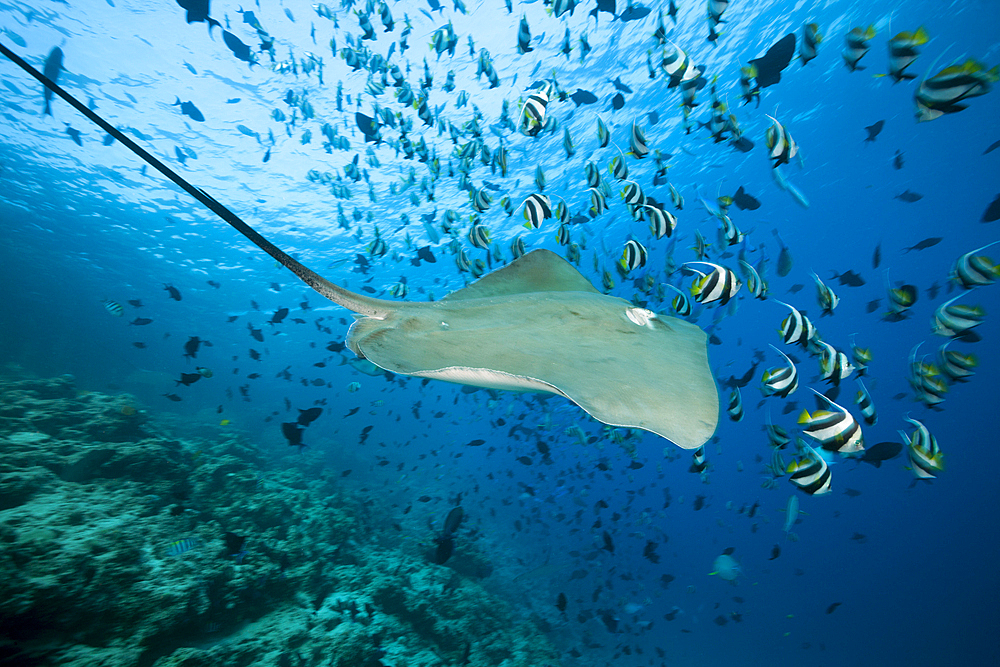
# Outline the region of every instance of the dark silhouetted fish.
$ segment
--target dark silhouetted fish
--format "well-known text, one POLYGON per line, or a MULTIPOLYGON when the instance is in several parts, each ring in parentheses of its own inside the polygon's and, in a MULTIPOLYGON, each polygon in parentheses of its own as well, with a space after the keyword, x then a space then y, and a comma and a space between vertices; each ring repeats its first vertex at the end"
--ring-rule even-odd
POLYGON ((864 142, 874 142, 876 138, 880 133, 884 126, 884 120, 880 120, 873 124, 864 128, 867 133, 867 136, 864 140, 864 142))
POLYGON ((621 93, 617 93, 612 99, 611 103, 613 110, 619 110, 623 108, 625 104, 625 100, 623 95, 621 93))
MULTIPOLYGON (((43 70, 43 74, 54 83, 57 83, 61 72, 63 69, 63 53, 60 47, 57 46, 52 49, 46 59, 43 70)), ((44 114, 51 115, 51 108, 50 104, 54 93, 46 86, 43 91, 44 107, 44 114)))
POLYGON ((223 35, 224 41, 226 45, 237 59, 248 63, 252 66, 256 62, 250 47, 243 42, 231 32, 224 30, 223 35))
POLYGON ((922 199, 924 195, 907 190, 895 196, 894 198, 899 199, 907 203, 913 203, 918 201, 922 199))
POLYGON ((744 186, 740 186, 733 197, 734 204, 741 210, 757 210, 760 206, 759 200, 745 192, 744 186))
POLYGON ((896 442, 887 441, 866 447, 860 460, 870 464, 877 468, 881 466, 882 462, 893 459, 901 453, 903 445, 896 442))
POLYGON ((178 96, 173 106, 180 106, 182 114, 187 116, 198 122, 203 122, 205 118, 201 111, 190 101, 182 102, 178 96))
POLYGON ((186 22, 189 24, 196 22, 208 22, 210 32, 212 27, 221 25, 209 16, 210 10, 210 0, 177 0, 177 4, 182 8, 186 10, 186 22))
POLYGON ((942 237, 931 237, 920 241, 915 245, 904 249, 904 254, 908 253, 913 250, 920 251, 935 246, 940 243, 943 239, 942 237))
POLYGON ((303 429, 295 422, 281 423, 282 434, 288 442, 289 446, 299 447, 300 449, 305 446, 302 440, 303 429))
POLYGON ((832 279, 837 279, 841 285, 855 287, 859 287, 866 284, 862 276, 856 273, 852 270, 847 271, 839 274, 835 271, 832 271, 832 279))
POLYGON ((764 56, 749 61, 749 66, 755 66, 757 73, 755 78, 756 84, 754 90, 757 91, 780 82, 781 73, 789 64, 795 52, 795 37, 793 33, 789 33, 768 49, 764 56))
POLYGON ((992 222, 1000 219, 1000 195, 999 193, 986 209, 981 219, 982 223, 992 222))
POLYGON ((322 414, 323 410, 319 407, 315 407, 304 410, 299 409, 299 417, 298 415, 297 423, 302 426, 308 426, 322 414))
POLYGON ((595 103, 599 99, 592 92, 578 88, 574 93, 569 96, 576 106, 595 103))

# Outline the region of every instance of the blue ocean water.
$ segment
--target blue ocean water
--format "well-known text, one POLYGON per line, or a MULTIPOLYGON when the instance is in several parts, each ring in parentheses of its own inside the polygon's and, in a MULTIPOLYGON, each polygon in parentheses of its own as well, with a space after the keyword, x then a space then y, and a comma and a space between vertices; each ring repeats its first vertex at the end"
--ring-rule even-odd
MULTIPOLYGON (((487 253, 469 243, 470 192, 462 186, 460 149, 474 140, 474 114, 490 154, 503 145, 510 155, 506 177, 472 153, 466 180, 493 195, 493 207, 479 214, 498 250, 486 270, 510 263, 512 239, 566 256, 553 218, 534 231, 499 206, 504 194, 516 205, 537 190, 535 170, 545 171, 544 193, 587 221, 567 227, 580 252, 579 270, 600 289, 605 270, 616 283, 608 292, 669 315, 674 285, 688 292, 696 230, 711 244, 708 259, 737 271, 741 243, 727 248, 704 205, 742 188, 761 202, 756 210, 729 209, 753 265, 766 259, 769 300, 754 300, 746 283, 730 305, 697 306, 691 319, 714 335, 708 350, 723 408, 704 474, 689 472, 692 454, 649 432, 607 428, 564 399, 360 373, 341 349, 352 314, 323 299, 188 196, 58 98, 45 116, 41 86, 10 61, 0 60, 3 89, 0 153, 3 313, 0 319, 0 360, 42 377, 72 374, 81 389, 134 395, 139 405, 187 434, 244 433, 283 467, 353 471, 342 483, 400 521, 406 530, 385 539, 425 540, 461 495, 468 539, 492 557, 493 572, 483 585, 517 602, 525 617, 541 626, 569 664, 907 665, 996 664, 1000 646, 990 630, 999 623, 997 466, 998 287, 980 286, 959 300, 987 312, 974 338, 950 346, 979 357, 975 377, 952 385, 936 410, 914 399, 910 350, 934 360, 945 339, 930 330, 934 310, 961 291, 948 277, 958 257, 1000 239, 996 223, 980 222, 1000 189, 1000 103, 996 91, 967 100, 968 109, 918 124, 913 95, 923 79, 972 58, 990 68, 1000 63, 996 3, 731 2, 711 44, 704 2, 685 0, 673 20, 659 3, 595 15, 592 0, 557 18, 540 2, 442 2, 388 2, 395 26, 385 32, 375 6, 262 2, 251 7, 259 32, 235 3, 211 3, 219 28, 191 22, 177 3, 91 2, 0 4, 0 42, 41 70, 53 46, 65 53, 59 85, 288 253, 336 284, 387 299, 404 283, 410 300, 438 299, 475 279, 456 265, 456 250, 486 263, 487 253), (915 482, 904 454, 877 467, 834 456, 831 494, 808 497, 783 477, 770 489, 767 417, 795 434, 801 409, 815 409, 809 386, 825 392, 815 358, 780 341, 787 310, 777 299, 808 312, 825 341, 850 354, 852 342, 873 352, 864 380, 879 413, 875 426, 862 425, 866 445, 895 440, 918 419, 937 437, 947 465, 933 482, 915 482), (624 156, 632 179, 678 217, 673 239, 656 239, 627 209, 607 166, 619 150, 598 144, 598 117, 623 151, 636 124, 685 201, 682 211, 671 207, 667 184, 655 184, 656 156, 624 156), (790 32, 800 47, 804 25, 815 21, 823 37, 816 58, 804 66, 797 58, 749 104, 741 103, 740 69, 790 32), (430 127, 366 66, 352 71, 343 54, 356 47, 396 63, 417 98, 427 71, 430 127), (558 124, 531 137, 500 124, 504 101, 515 125, 534 83, 595 95, 592 105, 553 95, 545 114, 558 124), (384 125, 381 143, 365 143, 354 113, 372 114, 376 106, 412 123, 409 140, 423 140, 440 163, 440 175, 401 148, 399 129, 384 125), (706 69, 689 119, 658 61, 676 45, 706 69), (800 154, 781 169, 809 206, 777 187, 766 155, 770 114, 793 135, 800 154), (888 39, 923 25, 931 37, 908 70, 917 79, 895 83, 886 75, 888 39), (760 375, 782 362, 769 343, 797 357, 801 387, 787 399, 760 397, 760 375), (712 87, 754 147, 746 152, 711 137, 712 87), (876 32, 858 71, 848 71, 841 53, 848 30, 871 25, 876 32), (304 431, 305 450, 289 447, 279 425, 319 401, 325 413, 304 431), (585 163, 593 161, 611 188, 608 211, 591 219, 585 163), (736 423, 726 416, 730 377, 741 378, 758 354, 764 356, 741 393, 746 416, 736 423), (919 296, 905 319, 887 318, 888 287, 915 285, 919 296), (647 264, 623 277, 614 266, 630 238, 648 248, 647 264), (742 571, 733 583, 711 575, 715 558, 731 547, 742 571), (820 317, 813 271, 842 299, 832 316, 820 317), (457 39, 453 56, 427 45, 449 21, 457 39), (501 81, 495 89, 475 71, 484 48, 501 81), (252 66, 227 47, 223 29, 253 49, 252 66), (794 260, 787 276, 779 276, 776 230, 794 260), (784 508, 795 495, 804 513, 786 536, 784 508), (174 382, 198 365, 214 372, 189 387, 174 382), (521 17, 530 25, 530 52, 517 53, 521 17), (325 147, 324 124, 346 139, 346 148, 325 147), (376 39, 362 41, 358 15, 369 15, 376 39), (833 274, 859 273, 863 286, 842 285, 833 274), (208 342, 187 360, 183 344, 194 337, 208 342), (198 122, 175 102, 193 102, 205 119, 198 122), (451 235, 441 227, 447 210, 458 214, 451 235), (412 27, 405 52, 399 45, 406 17, 412 27), (357 154, 361 180, 344 170, 357 154), (123 317, 108 312, 104 299, 122 305, 123 317), (437 261, 413 261, 426 245, 437 261), (560 592, 569 599, 565 616, 555 606, 560 592), (885 121, 873 142, 864 128, 885 121), (281 307, 290 309, 280 323, 267 323, 281 307), (378 238, 388 245, 383 257, 371 251, 378 238), (563 144, 567 130, 576 150, 569 158, 563 144), (651 541, 659 562, 642 555, 651 541), (662 20, 666 43, 653 36, 662 20), (567 29, 572 50, 560 52, 567 29)), ((854 377, 845 379, 838 400, 859 418, 854 377)), ((528 336, 505 344, 532 347, 528 336)))

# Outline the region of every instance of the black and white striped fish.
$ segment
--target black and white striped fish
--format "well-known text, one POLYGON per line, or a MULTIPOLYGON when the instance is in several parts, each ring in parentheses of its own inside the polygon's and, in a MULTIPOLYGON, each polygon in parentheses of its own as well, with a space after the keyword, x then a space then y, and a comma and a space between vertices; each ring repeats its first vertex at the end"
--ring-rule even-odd
POLYGON ((855 369, 845 353, 836 349, 831 345, 818 339, 816 342, 820 349, 820 369, 822 378, 835 386, 839 386, 840 381, 849 376, 855 369))
POLYGON ((603 148, 607 146, 610 140, 610 134, 607 127, 601 118, 598 116, 597 127, 598 137, 599 143, 599 147, 603 148))
POLYGON ((706 304, 718 301, 722 305, 726 305, 739 291, 742 284, 736 276, 730 269, 708 262, 686 262, 684 266, 695 264, 710 267, 710 271, 706 273, 692 268, 700 277, 696 279, 691 288, 692 293, 699 303, 706 304))
POLYGON ((674 290, 677 294, 674 298, 671 303, 673 309, 676 314, 681 317, 686 317, 690 315, 692 311, 692 307, 690 301, 685 293, 674 285, 667 284, 667 287, 674 290))
POLYGON ((811 495, 824 495, 830 493, 832 489, 832 474, 826 461, 813 448, 803 444, 801 450, 802 456, 794 460, 788 465, 786 472, 790 474, 790 481, 803 491, 811 495))
POLYGON ((930 433, 926 426, 921 422, 908 418, 904 418, 917 428, 909 437, 903 431, 899 432, 904 441, 911 466, 911 470, 918 479, 931 479, 936 478, 937 474, 943 471, 943 455, 939 447, 936 437, 930 433))
POLYGON ((979 253, 1000 241, 993 242, 963 255, 957 260, 949 277, 965 289, 970 289, 974 287, 991 284, 1000 277, 1000 265, 994 264, 991 259, 979 253))
POLYGON ((704 444, 693 452, 692 457, 692 463, 688 470, 691 472, 700 473, 704 472, 707 467, 706 456, 705 457, 704 444))
POLYGON ((535 136, 542 130, 545 124, 546 116, 546 110, 549 99, 548 93, 543 89, 538 89, 531 94, 526 101, 522 110, 521 122, 519 128, 522 133, 529 136, 535 136))
POLYGON ((767 285, 760 276, 756 268, 740 258, 739 262, 748 290, 754 298, 765 300, 767 297, 767 285))
POLYGON ((603 192, 597 188, 593 187, 589 189, 591 196, 591 206, 589 210, 591 217, 597 217, 607 210, 606 200, 603 192))
POLYGON ((557 232, 555 238, 557 243, 562 246, 566 246, 571 242, 569 226, 565 224, 563 224, 558 227, 557 232))
POLYGON ((530 28, 525 15, 522 15, 517 35, 517 50, 520 55, 522 55, 533 50, 530 44, 531 37, 530 28))
POLYGON ((490 235, 489 231, 480 221, 476 220, 473 223, 468 233, 468 239, 473 246, 480 249, 488 249, 490 242, 490 235))
POLYGON ((946 376, 953 382, 963 382, 973 375, 978 364, 978 360, 974 354, 964 354, 947 348, 952 341, 948 340, 939 350, 940 370, 946 376))
POLYGON ((768 412, 768 417, 765 423, 764 429, 768 437, 770 447, 778 449, 783 449, 790 443, 790 437, 786 429, 780 425, 776 425, 771 421, 770 412, 768 412))
POLYGON ((523 240, 520 236, 516 236, 511 243, 511 251, 512 255, 515 260, 519 258, 525 254, 525 246, 523 240))
POLYGON ((627 272, 644 266, 647 258, 647 250, 643 245, 634 239, 630 239, 625 245, 622 258, 619 263, 623 269, 627 272))
POLYGON ((471 195, 471 200, 472 206, 476 211, 481 213, 487 211, 491 204, 491 198, 484 188, 480 188, 471 195))
POLYGON ((826 285, 822 279, 813 271, 812 276, 815 282, 817 290, 817 300, 822 310, 822 315, 831 315, 839 303, 839 298, 830 287, 826 285))
POLYGON ((792 312, 782 322, 780 330, 785 344, 797 344, 806 347, 809 343, 817 334, 816 329, 807 316, 789 304, 776 300, 776 302, 789 308, 792 312))
POLYGON ((642 159, 649 153, 649 149, 647 143, 643 130, 633 120, 630 136, 630 144, 631 154, 638 159, 642 159))
POLYGON ((856 378, 859 388, 855 401, 859 408, 863 416, 865 423, 871 426, 876 424, 878 418, 871 395, 860 378, 856 378))
POLYGON ((552 213, 550 199, 545 195, 536 193, 528 196, 525 201, 523 215, 526 220, 525 227, 531 229, 539 229, 545 219, 551 217, 552 213))
POLYGON ((813 390, 816 395, 821 398, 830 406, 831 410, 816 410, 810 415, 808 411, 804 409, 797 422, 804 427, 804 432, 818 442, 823 449, 838 452, 842 454, 852 454, 863 450, 863 436, 860 425, 848 411, 822 394, 813 390))
POLYGON ((795 365, 790 358, 773 345, 770 346, 785 359, 787 365, 766 370, 763 375, 761 391, 766 396, 774 395, 784 398, 795 391, 798 386, 798 374, 795 365))
POLYGON ((640 186, 636 183, 632 181, 627 181, 625 186, 622 192, 622 196, 626 204, 632 206, 641 206, 646 203, 646 198, 640 186))
POLYGON ((648 204, 642 204, 648 210, 650 219, 650 231, 656 239, 660 239, 664 237, 671 237, 678 221, 674 215, 659 206, 655 206, 648 204))
POLYGON ((768 116, 773 122, 772 126, 767 129, 765 140, 766 146, 769 152, 768 156, 773 162, 772 167, 774 168, 787 163, 798 154, 798 146, 786 129, 773 117, 768 116))
POLYGON ((628 177, 628 169, 623 157, 619 155, 612 158, 609 164, 609 171, 614 178, 618 180, 626 180, 628 177))
POLYGON ((982 323, 985 317, 985 312, 981 306, 971 306, 953 303, 963 295, 959 294, 941 305, 935 311, 932 323, 932 330, 934 334, 949 337, 956 337, 961 335, 982 323))
POLYGON ((744 416, 744 410, 740 391, 738 387, 734 387, 730 393, 727 412, 731 420, 735 422, 740 422, 744 416))

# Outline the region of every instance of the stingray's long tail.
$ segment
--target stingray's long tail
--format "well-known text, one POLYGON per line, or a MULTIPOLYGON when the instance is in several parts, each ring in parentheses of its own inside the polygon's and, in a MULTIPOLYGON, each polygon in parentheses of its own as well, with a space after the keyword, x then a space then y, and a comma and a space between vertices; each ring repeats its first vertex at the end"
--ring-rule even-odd
POLYGON ((0 43, 0 52, 48 88, 154 168, 176 184, 288 269, 309 286, 328 299, 350 310, 368 316, 383 319, 393 308, 394 302, 370 298, 351 292, 332 283, 303 265, 265 239, 235 214, 201 189, 194 186, 102 118, 54 82, 0 43))

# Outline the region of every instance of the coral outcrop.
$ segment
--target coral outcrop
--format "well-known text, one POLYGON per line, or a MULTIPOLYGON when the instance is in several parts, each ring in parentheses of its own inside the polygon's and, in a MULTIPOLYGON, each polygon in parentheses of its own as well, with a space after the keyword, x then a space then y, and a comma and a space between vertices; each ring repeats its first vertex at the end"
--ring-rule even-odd
POLYGON ((266 457, 244 437, 224 432, 198 440, 174 438, 160 429, 131 397, 78 391, 71 376, 45 380, 23 379, 0 381, 0 663, 26 665, 180 666, 325 665, 340 667, 452 665, 534 667, 557 664, 556 653, 538 629, 486 590, 476 577, 490 573, 486 557, 473 552, 456 559, 465 569, 430 564, 418 550, 387 547, 392 539, 376 532, 392 521, 377 519, 364 499, 298 469, 269 470, 266 457))

